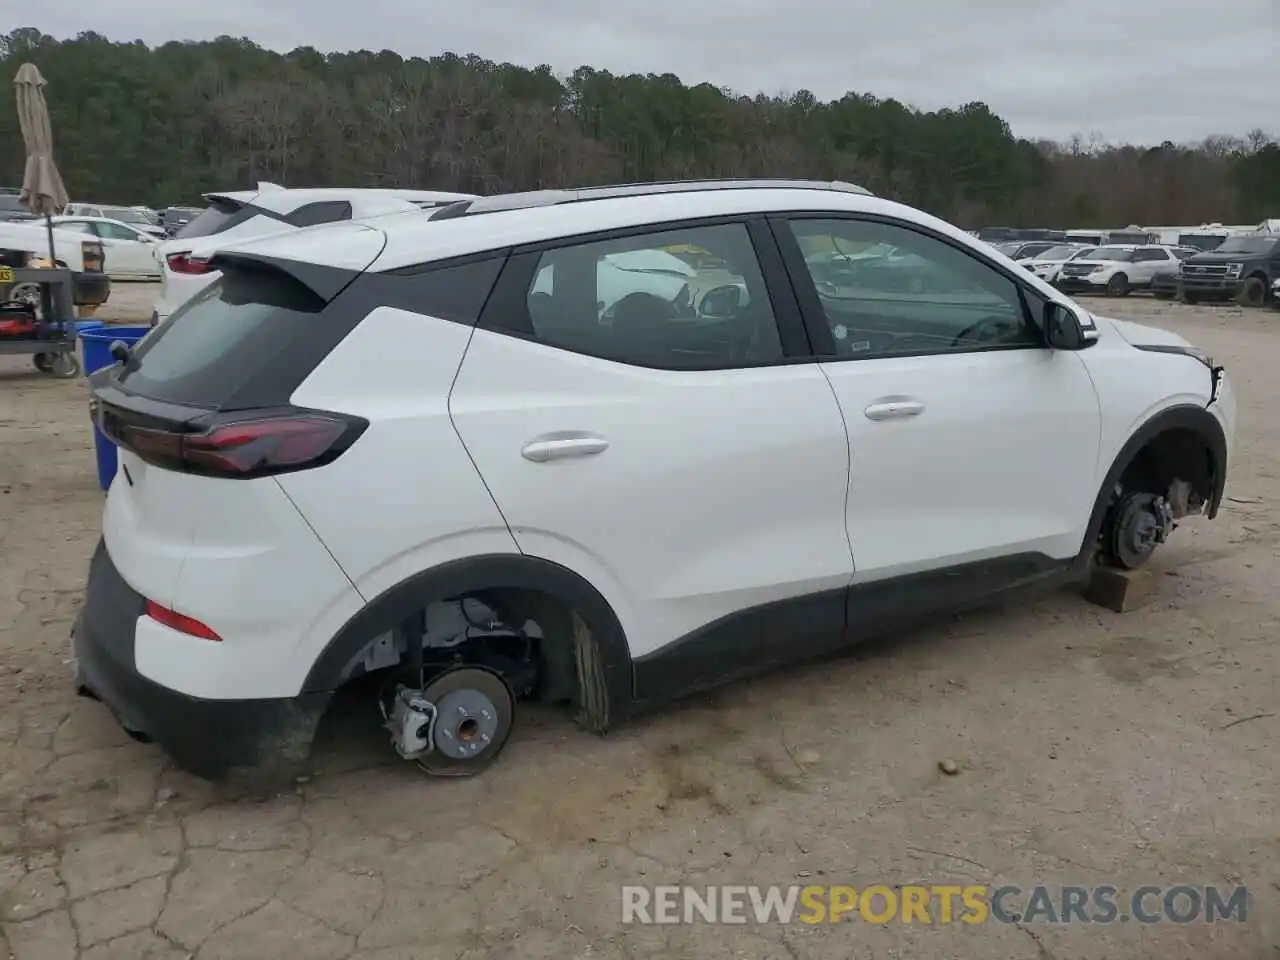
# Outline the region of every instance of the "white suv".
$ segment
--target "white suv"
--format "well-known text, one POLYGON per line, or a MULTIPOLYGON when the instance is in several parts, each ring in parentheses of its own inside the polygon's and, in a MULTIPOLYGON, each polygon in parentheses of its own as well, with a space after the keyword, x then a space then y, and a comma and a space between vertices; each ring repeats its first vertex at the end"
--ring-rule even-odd
POLYGON ((262 181, 255 190, 205 194, 208 207, 177 231, 175 238, 163 241, 157 249, 161 284, 160 293, 153 308, 152 325, 161 322, 186 301, 218 278, 204 256, 216 246, 252 238, 321 224, 440 206, 468 198, 472 195, 436 191, 352 188, 287 188, 262 181))
POLYGON ((1095 248, 1087 255, 1061 265, 1055 284, 1064 291, 1102 294, 1120 297, 1127 296, 1132 290, 1149 288, 1153 280, 1158 274, 1177 270, 1180 260, 1196 251, 1189 248, 1179 248, 1160 245, 1111 245, 1095 248))
POLYGON ((1218 513, 1236 406, 1221 368, 1173 333, 1094 317, 1016 264, 947 223, 848 185, 733 181, 595 188, 476 199, 426 213, 337 224, 225 247, 211 261, 223 276, 91 382, 96 422, 121 448, 73 644, 79 686, 104 700, 128 729, 157 740, 185 768, 209 777, 301 760, 334 690, 367 673, 384 678, 379 707, 396 751, 434 773, 466 774, 484 767, 505 744, 520 696, 570 704, 584 727, 602 732, 641 707, 1020 587, 1081 576, 1095 562, 1137 567, 1185 516, 1218 513), (845 259, 818 284, 809 270, 825 250, 845 259))

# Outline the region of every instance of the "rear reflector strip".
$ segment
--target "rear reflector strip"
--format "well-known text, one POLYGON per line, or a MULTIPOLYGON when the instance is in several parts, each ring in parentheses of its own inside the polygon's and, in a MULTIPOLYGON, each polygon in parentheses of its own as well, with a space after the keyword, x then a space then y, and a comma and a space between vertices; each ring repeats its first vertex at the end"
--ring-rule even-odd
POLYGON ((196 619, 163 607, 151 600, 147 600, 145 607, 146 615, 157 622, 178 632, 202 639, 219 642, 223 639, 208 626, 196 619))

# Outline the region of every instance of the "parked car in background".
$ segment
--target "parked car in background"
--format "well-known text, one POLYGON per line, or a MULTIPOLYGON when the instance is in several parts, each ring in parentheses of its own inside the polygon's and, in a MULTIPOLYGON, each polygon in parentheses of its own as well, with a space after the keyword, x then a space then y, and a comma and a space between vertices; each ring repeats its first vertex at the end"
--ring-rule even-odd
POLYGON ((1056 284, 1062 265, 1068 262, 1085 257, 1096 248, 1071 244, 1058 244, 1035 256, 1020 261, 1024 267, 1048 283, 1056 284))
POLYGON ((152 323, 160 323, 184 302, 218 278, 218 271, 210 265, 204 251, 220 244, 327 223, 437 207, 471 197, 467 194, 414 190, 343 188, 287 188, 263 182, 254 190, 207 194, 208 207, 178 231, 175 237, 160 244, 161 290, 153 310, 152 323))
POLYGON ((1280 235, 1254 234, 1229 237, 1214 250, 1199 253, 1183 261, 1179 275, 1179 296, 1186 303, 1233 298, 1243 306, 1262 306, 1271 298, 1273 282, 1280 277, 1280 235))
POLYGON ((1179 258, 1174 248, 1156 245, 1108 245, 1096 248, 1086 257, 1082 257, 1062 265, 1059 275, 1058 287, 1068 292, 1104 294, 1108 296, 1127 296, 1131 290, 1148 288, 1158 272, 1176 267, 1179 258))
POLYGON ((1271 289, 1271 304, 1274 309, 1280 309, 1280 278, 1273 281, 1271 289))
MULTIPOLYGON (((77 306, 96 306, 106 302, 110 294, 110 280, 103 271, 104 256, 101 241, 83 234, 55 227, 53 233, 55 265, 73 271, 73 303, 77 306)), ((49 233, 43 221, 31 222, 0 222, 0 268, 48 267, 49 233)), ((38 291, 35 284, 0 284, 0 299, 18 299, 33 303, 38 301, 38 291)))
POLYGON ((163 229, 152 221, 145 213, 132 206, 89 203, 68 203, 62 211, 62 215, 76 217, 108 218, 128 224, 144 232, 150 233, 158 238, 165 237, 163 229))
POLYGON ((36 217, 26 205, 19 200, 19 194, 15 193, 0 194, 0 221, 18 222, 36 219, 36 217))
POLYGON ((1062 241, 1046 240, 1036 240, 1032 241, 1016 241, 995 244, 996 249, 1015 260, 1022 260, 1032 258, 1048 250, 1061 245, 1062 241))
POLYGON ((101 241, 105 257, 105 272, 113 279, 160 279, 160 269, 158 253, 159 238, 130 224, 103 217, 69 216, 53 217, 54 224, 60 229, 71 230, 96 237, 101 241))

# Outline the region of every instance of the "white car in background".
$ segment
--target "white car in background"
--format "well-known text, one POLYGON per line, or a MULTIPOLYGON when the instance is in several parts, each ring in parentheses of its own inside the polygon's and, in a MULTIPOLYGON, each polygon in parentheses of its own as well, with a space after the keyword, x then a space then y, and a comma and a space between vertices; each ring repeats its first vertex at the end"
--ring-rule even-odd
POLYGON ((111 279, 132 279, 155 280, 160 278, 160 266, 157 252, 159 241, 154 235, 132 225, 112 218, 64 215, 52 218, 56 229, 73 231, 100 239, 104 253, 104 270, 111 279))
POLYGON ((1063 244, 1050 248, 1035 256, 1021 259, 1018 262, 1041 279, 1051 283, 1055 283, 1063 265, 1069 261, 1079 259, 1092 252, 1096 247, 1073 244, 1063 244))
POLYGON ((94 203, 67 203, 62 212, 63 216, 79 218, 104 218, 116 220, 132 226, 159 239, 163 239, 166 235, 163 229, 137 207, 118 205, 109 205, 94 203))
POLYGON ((161 290, 153 309, 152 325, 165 320, 174 310, 217 279, 220 274, 211 268, 206 258, 216 245, 323 224, 441 206, 461 200, 473 199, 473 195, 435 191, 362 188, 288 188, 262 181, 255 190, 205 194, 208 207, 158 248, 161 290))
POLYGON ((1070 293, 1092 293, 1120 297, 1127 296, 1131 290, 1148 288, 1158 273, 1176 270, 1179 262, 1187 253, 1180 248, 1157 245, 1124 245, 1104 245, 1095 249, 1086 257, 1081 257, 1062 266, 1057 284, 1060 289, 1070 293))

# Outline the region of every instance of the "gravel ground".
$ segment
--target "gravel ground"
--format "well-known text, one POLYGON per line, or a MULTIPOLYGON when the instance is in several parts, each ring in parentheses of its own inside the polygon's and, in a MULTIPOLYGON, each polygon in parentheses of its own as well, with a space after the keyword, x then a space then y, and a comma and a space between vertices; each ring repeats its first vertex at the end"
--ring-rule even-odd
MULTIPOLYGON (((318 748, 314 775, 281 794, 243 795, 181 775, 154 748, 129 741, 98 704, 71 695, 66 644, 100 519, 83 383, 48 380, 19 359, 0 358, 0 955, 26 960, 176 958, 422 960, 429 958, 979 958, 999 960, 1280 957, 1280 842, 1277 657, 1280 454, 1280 315, 1168 305, 1134 297, 1099 309, 1179 330, 1226 362, 1241 397, 1240 446, 1219 520, 1186 524, 1153 563, 1151 595, 1143 608, 1117 616, 1066 592, 973 614, 863 649, 857 655, 728 687, 598 739, 554 713, 526 712, 506 756, 481 779, 430 781, 393 758, 368 707, 355 703, 338 706, 318 748), (872 924, 622 925, 620 884, 697 884, 1065 884, 1248 885, 1251 897, 1246 924, 872 924)), ((144 320, 154 288, 119 284, 110 308, 117 319, 144 320)))

